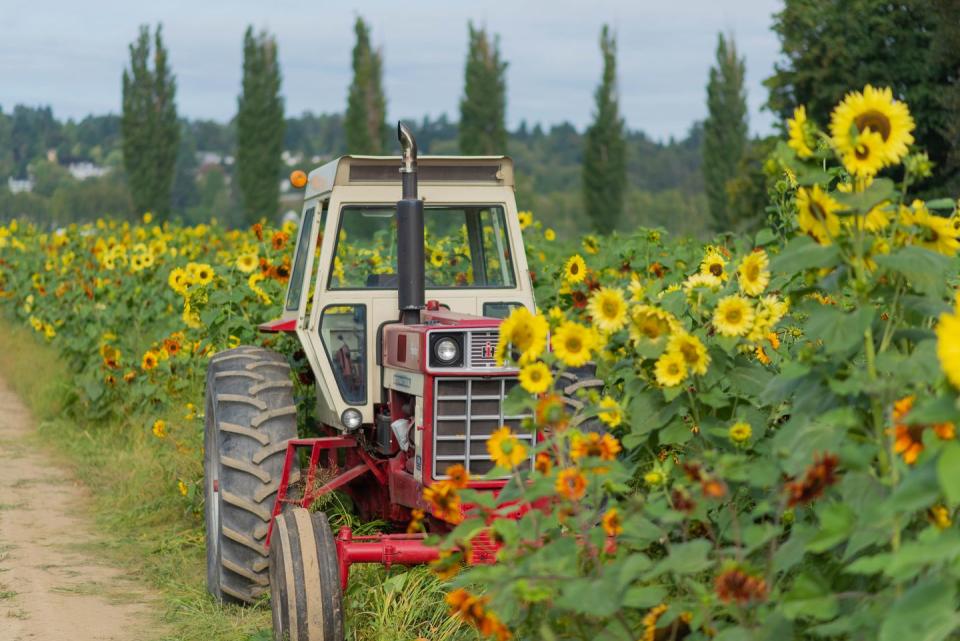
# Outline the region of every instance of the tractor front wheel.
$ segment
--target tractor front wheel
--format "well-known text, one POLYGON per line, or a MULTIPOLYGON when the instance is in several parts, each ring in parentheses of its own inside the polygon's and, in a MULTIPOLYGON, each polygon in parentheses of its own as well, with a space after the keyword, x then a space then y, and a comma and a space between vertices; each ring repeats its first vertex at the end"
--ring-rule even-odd
MULTIPOLYGON (((253 604, 268 588, 268 555, 265 540, 282 474, 287 440, 297 437, 297 414, 289 365, 283 356, 265 348, 244 346, 218 353, 210 361, 207 372, 204 454, 207 573, 208 591, 219 600, 253 604)), ((290 475, 291 484, 299 479, 299 469, 293 469, 290 475)))
POLYGON ((270 570, 271 606, 275 641, 344 641, 342 594, 335 540, 326 516, 320 512, 312 513, 302 508, 295 508, 276 517, 270 548, 270 570))

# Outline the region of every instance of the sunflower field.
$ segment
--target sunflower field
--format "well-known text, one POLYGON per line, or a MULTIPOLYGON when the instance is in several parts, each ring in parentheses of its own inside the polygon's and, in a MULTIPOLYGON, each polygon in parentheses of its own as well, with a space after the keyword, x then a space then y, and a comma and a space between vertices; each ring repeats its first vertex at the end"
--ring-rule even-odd
MULTIPOLYGON (((765 169, 774 177, 768 226, 751 236, 724 234, 708 245, 650 230, 564 243, 526 211, 521 216, 539 311, 517 309, 502 323, 496 357, 519 366, 521 382, 507 402, 533 415, 528 428, 540 431, 533 471, 519 472, 529 447, 504 427, 487 444, 499 470, 514 475, 499 499, 465 488, 470 477, 457 469, 424 495, 436 513, 460 519, 462 504, 476 505, 444 540, 434 571, 447 587, 450 614, 488 638, 637 640, 833 638, 932 641, 960 635, 960 528, 954 523, 960 500, 960 446, 956 432, 960 383, 960 211, 954 198, 917 200, 914 189, 934 170, 923 151, 914 149, 910 109, 887 90, 867 87, 844 98, 828 123, 813 123, 799 107, 765 169), (595 365, 604 392, 582 395, 575 407, 557 393, 566 374, 595 365), (488 530, 502 546, 496 566, 467 566, 471 538, 488 530), (517 519, 490 520, 504 500, 539 506, 517 519)), ((288 354, 302 368, 293 340, 256 333, 256 324, 278 316, 289 270, 293 226, 227 230, 217 225, 154 224, 147 213, 141 225, 104 221, 47 232, 20 220, 0 228, 0 306, 56 346, 74 374, 67 408, 89 422, 136 415, 157 446, 181 449, 193 459, 171 479, 188 507, 198 511, 203 379, 208 356, 237 344, 265 344, 288 354)), ((457 239, 427 238, 431 268, 449 270, 462 251, 457 239)), ((350 253, 375 274, 387 245, 350 253)))

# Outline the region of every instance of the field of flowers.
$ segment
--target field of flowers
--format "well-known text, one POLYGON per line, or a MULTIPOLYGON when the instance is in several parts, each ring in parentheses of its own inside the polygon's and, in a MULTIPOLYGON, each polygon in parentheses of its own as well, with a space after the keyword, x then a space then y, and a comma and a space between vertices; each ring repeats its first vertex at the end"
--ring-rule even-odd
MULTIPOLYGON (((911 190, 934 170, 922 152, 911 148, 914 124, 906 105, 870 86, 846 96, 824 131, 798 109, 767 169, 778 177, 768 226, 751 237, 723 235, 708 246, 645 229, 626 236, 585 237, 575 246, 560 242, 528 213, 521 214, 540 314, 517 310, 503 323, 498 357, 521 365, 521 383, 508 402, 534 411, 530 428, 544 431, 533 472, 516 472, 526 447, 504 428, 490 442, 491 455, 514 476, 501 498, 549 503, 550 509, 529 511, 519 520, 494 520, 502 564, 463 569, 461 559, 496 507, 491 497, 464 489, 464 473, 428 490, 435 511, 458 515, 461 503, 478 505, 445 541, 435 572, 448 582, 451 613, 493 639, 786 639, 791 638, 946 639, 960 630, 960 528, 953 522, 960 502, 960 443, 956 438, 960 381, 959 212, 954 199, 917 200, 911 190), (606 433, 581 432, 554 388, 555 378, 592 360, 606 384, 604 394, 584 397, 586 412, 605 424, 606 433)), ((157 444, 199 454, 204 363, 213 352, 242 343, 270 343, 296 360, 296 346, 284 337, 257 335, 255 325, 279 314, 294 228, 226 231, 215 223, 193 227, 152 223, 148 214, 138 226, 108 221, 51 232, 15 222, 0 228, 0 305, 56 345, 76 376, 68 408, 86 421, 108 421, 119 415, 138 416, 157 444)), ((200 507, 196 464, 171 479, 193 510, 200 507)), ((433 268, 450 269, 457 245, 428 239, 433 268)), ((374 271, 382 256, 374 247, 351 253, 374 271)))

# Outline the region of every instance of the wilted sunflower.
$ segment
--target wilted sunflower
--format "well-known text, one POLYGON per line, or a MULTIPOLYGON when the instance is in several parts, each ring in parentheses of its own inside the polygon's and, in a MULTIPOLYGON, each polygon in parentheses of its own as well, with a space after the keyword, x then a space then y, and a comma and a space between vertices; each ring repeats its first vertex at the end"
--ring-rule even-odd
POLYGON ((738 268, 739 283, 741 291, 751 296, 759 296, 767 286, 770 280, 769 261, 768 254, 761 249, 750 253, 744 258, 738 268))
POLYGON ((572 321, 566 321, 561 323, 552 337, 552 345, 554 353, 569 367, 578 367, 587 363, 590 359, 594 343, 594 337, 592 332, 584 326, 572 321))
POLYGON ((830 130, 834 146, 842 156, 855 151, 861 135, 869 131, 878 135, 881 139, 880 154, 887 164, 897 164, 908 152, 908 146, 914 142, 912 134, 915 124, 905 103, 894 100, 891 88, 876 89, 868 84, 862 92, 849 92, 841 103, 837 105, 831 116, 830 130))
POLYGON ((813 127, 807 119, 805 106, 801 105, 794 110, 794 117, 786 122, 789 136, 788 146, 794 150, 800 158, 808 158, 813 156, 815 144, 813 140, 812 131, 813 127))
POLYGON ((713 316, 713 325, 720 334, 727 337, 744 336, 748 334, 753 325, 755 313, 752 307, 748 301, 739 295, 730 295, 720 300, 713 316))
POLYGON ((706 374, 711 359, 705 347, 698 337, 684 332, 677 332, 670 336, 667 345, 667 351, 681 354, 688 370, 695 374, 702 375, 706 374))
POLYGON ((574 284, 582 282, 586 278, 587 272, 585 261, 578 253, 568 259, 564 266, 564 279, 567 283, 574 284))
POLYGON ((591 297, 588 307, 589 312, 595 325, 601 330, 607 332, 615 332, 622 328, 627 321, 627 305, 623 293, 617 288, 600 287, 591 297))
POLYGON ((546 392, 554 380, 548 366, 542 362, 538 361, 525 366, 520 370, 518 378, 523 389, 532 394, 540 394, 546 392))
POLYGON ((797 203, 799 211, 798 224, 802 231, 810 235, 821 244, 830 245, 840 231, 840 221, 835 212, 843 209, 842 205, 822 190, 819 185, 815 185, 812 190, 802 187, 797 190, 797 203))
POLYGON ((662 386, 667 387, 672 387, 680 384, 687 376, 688 372, 685 360, 682 354, 670 351, 666 351, 660 356, 656 362, 654 371, 657 382, 662 386))

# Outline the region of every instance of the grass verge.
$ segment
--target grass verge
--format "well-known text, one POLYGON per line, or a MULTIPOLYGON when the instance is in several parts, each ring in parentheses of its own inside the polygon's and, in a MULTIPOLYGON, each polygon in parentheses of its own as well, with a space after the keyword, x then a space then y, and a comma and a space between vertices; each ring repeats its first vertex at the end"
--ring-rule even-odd
MULTIPOLYGON (((37 436, 56 464, 65 465, 92 491, 93 517, 100 539, 96 544, 97 554, 106 554, 111 561, 138 576, 159 593, 164 608, 158 614, 157 636, 163 641, 265 641, 271 638, 269 604, 265 602, 253 607, 224 606, 212 600, 206 592, 202 519, 197 512, 198 500, 185 499, 178 490, 178 475, 193 479, 199 475, 201 434, 180 434, 176 444, 156 439, 146 426, 154 417, 126 417, 101 424, 79 424, 64 413, 64 400, 72 394, 71 376, 53 347, 38 341, 34 332, 6 321, 0 321, 0 374, 29 407, 38 423, 37 436)), ((349 641, 396 641, 427 638, 433 641, 467 641, 479 638, 447 615, 443 599, 444 587, 424 568, 390 570, 360 566, 351 572, 351 583, 345 598, 349 641)))

